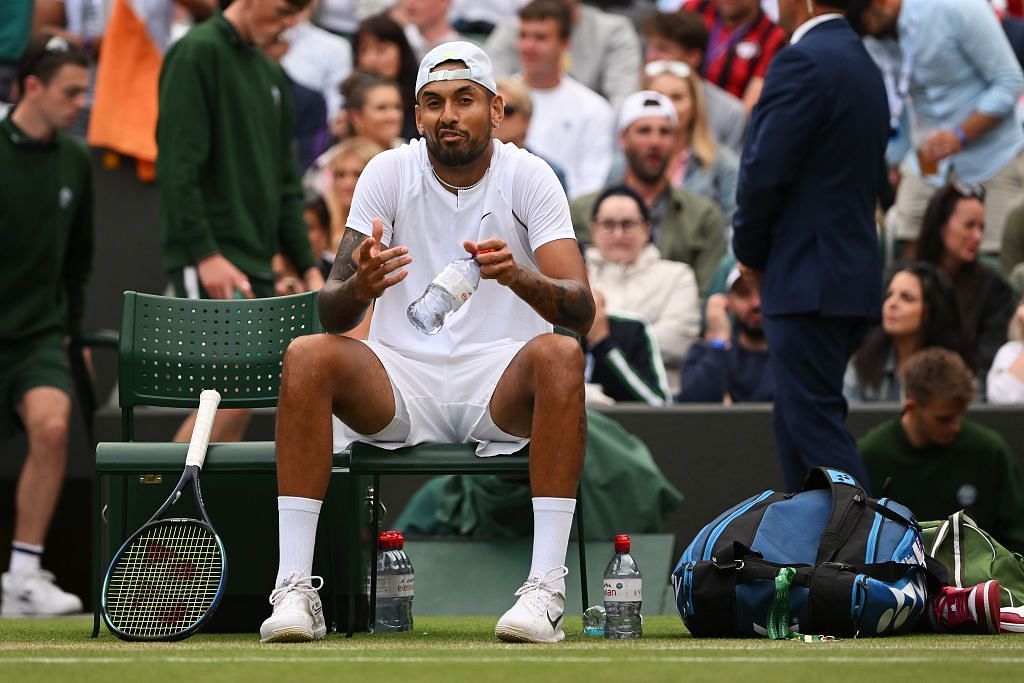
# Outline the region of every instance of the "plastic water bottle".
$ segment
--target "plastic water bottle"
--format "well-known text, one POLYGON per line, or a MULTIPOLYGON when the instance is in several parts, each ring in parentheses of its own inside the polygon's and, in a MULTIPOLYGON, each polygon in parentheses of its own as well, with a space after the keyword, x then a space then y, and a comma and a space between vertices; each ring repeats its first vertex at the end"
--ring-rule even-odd
POLYGON ((427 335, 432 335, 437 333, 451 314, 458 310, 478 288, 480 280, 480 267, 473 256, 452 261, 430 283, 422 296, 412 303, 407 310, 407 317, 416 329, 427 335))
POLYGON ((604 576, 604 606, 606 614, 604 632, 605 639, 625 639, 640 638, 642 634, 641 608, 642 604, 642 576, 639 568, 630 553, 631 543, 628 535, 622 534, 615 537, 615 554, 606 569, 604 576))
POLYGON ((407 631, 413 628, 412 606, 415 590, 415 579, 413 566, 404 548, 404 537, 402 532, 394 532, 399 571, 398 575, 397 592, 399 603, 399 617, 401 625, 400 630, 407 631))
POLYGON ((398 591, 400 572, 400 557, 398 553, 398 541, 393 532, 382 532, 378 539, 377 568, 377 580, 375 614, 374 633, 408 630, 402 628, 402 609, 398 591))

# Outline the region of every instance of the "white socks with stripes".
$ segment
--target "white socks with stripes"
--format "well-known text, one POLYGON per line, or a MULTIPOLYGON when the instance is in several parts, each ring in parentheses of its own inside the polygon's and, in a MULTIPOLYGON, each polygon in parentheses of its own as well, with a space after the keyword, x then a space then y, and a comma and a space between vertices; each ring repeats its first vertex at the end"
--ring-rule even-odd
POLYGON ((323 501, 300 497, 278 496, 279 520, 279 567, 274 587, 280 586, 285 578, 292 572, 297 572, 301 578, 311 576, 318 518, 323 501))
MULTIPOLYGON (((532 501, 534 514, 534 535, 532 557, 529 579, 533 580, 541 578, 548 571, 564 566, 576 503, 575 499, 543 497, 534 497, 532 501)), ((557 584, 557 589, 565 593, 565 582, 563 577, 557 584)))
POLYGON ((43 545, 35 545, 14 541, 12 545, 9 567, 8 572, 14 574, 33 572, 40 570, 41 559, 44 549, 43 545))

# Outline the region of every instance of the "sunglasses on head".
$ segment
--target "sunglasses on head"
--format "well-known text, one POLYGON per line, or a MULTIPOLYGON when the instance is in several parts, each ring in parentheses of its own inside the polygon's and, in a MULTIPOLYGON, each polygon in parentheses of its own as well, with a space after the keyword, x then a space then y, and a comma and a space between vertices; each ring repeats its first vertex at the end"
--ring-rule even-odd
POLYGON ((972 198, 984 202, 986 194, 986 190, 983 186, 970 184, 959 179, 955 179, 951 183, 956 192, 965 198, 972 198))
POLYGON ((692 71, 689 65, 681 61, 669 60, 656 60, 650 62, 645 65, 644 70, 646 77, 653 78, 668 73, 682 79, 690 78, 692 71))

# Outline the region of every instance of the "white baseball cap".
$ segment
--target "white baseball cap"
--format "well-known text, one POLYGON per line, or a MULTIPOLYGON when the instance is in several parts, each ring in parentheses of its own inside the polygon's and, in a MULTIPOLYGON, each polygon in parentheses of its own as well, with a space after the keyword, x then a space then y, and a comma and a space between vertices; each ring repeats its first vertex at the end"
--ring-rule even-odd
POLYGON ((661 117, 666 118, 674 125, 678 124, 678 119, 675 108, 670 100, 664 95, 655 91, 645 90, 633 93, 624 100, 620 108, 618 120, 618 132, 621 133, 639 119, 649 117, 661 117))
POLYGON ((416 81, 415 94, 417 98, 420 91, 427 83, 442 80, 469 80, 477 83, 492 93, 497 94, 497 88, 490 59, 482 49, 474 44, 464 41, 455 41, 442 44, 429 51, 420 63, 416 81), (438 65, 450 61, 462 61, 467 68, 450 70, 430 71, 438 65))

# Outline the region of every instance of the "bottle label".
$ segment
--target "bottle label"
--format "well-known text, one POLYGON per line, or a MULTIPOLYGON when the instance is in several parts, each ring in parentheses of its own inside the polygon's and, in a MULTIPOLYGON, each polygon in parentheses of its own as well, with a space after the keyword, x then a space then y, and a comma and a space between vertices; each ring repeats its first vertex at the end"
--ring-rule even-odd
POLYGON ((393 577, 397 579, 396 594, 397 597, 407 597, 412 598, 414 595, 415 581, 414 576, 409 575, 393 577))
POLYGON ((604 600, 607 602, 635 602, 642 601, 642 579, 638 578, 613 578, 615 579, 604 579, 604 600))
POLYGON ((452 312, 456 311, 465 303, 475 290, 476 286, 464 276, 454 264, 448 264, 438 275, 434 280, 434 283, 448 292, 452 298, 452 312))
POLYGON ((377 589, 376 593, 377 599, 385 598, 395 598, 399 596, 398 587, 398 583, 399 577, 394 575, 384 575, 378 574, 377 579, 377 589))

